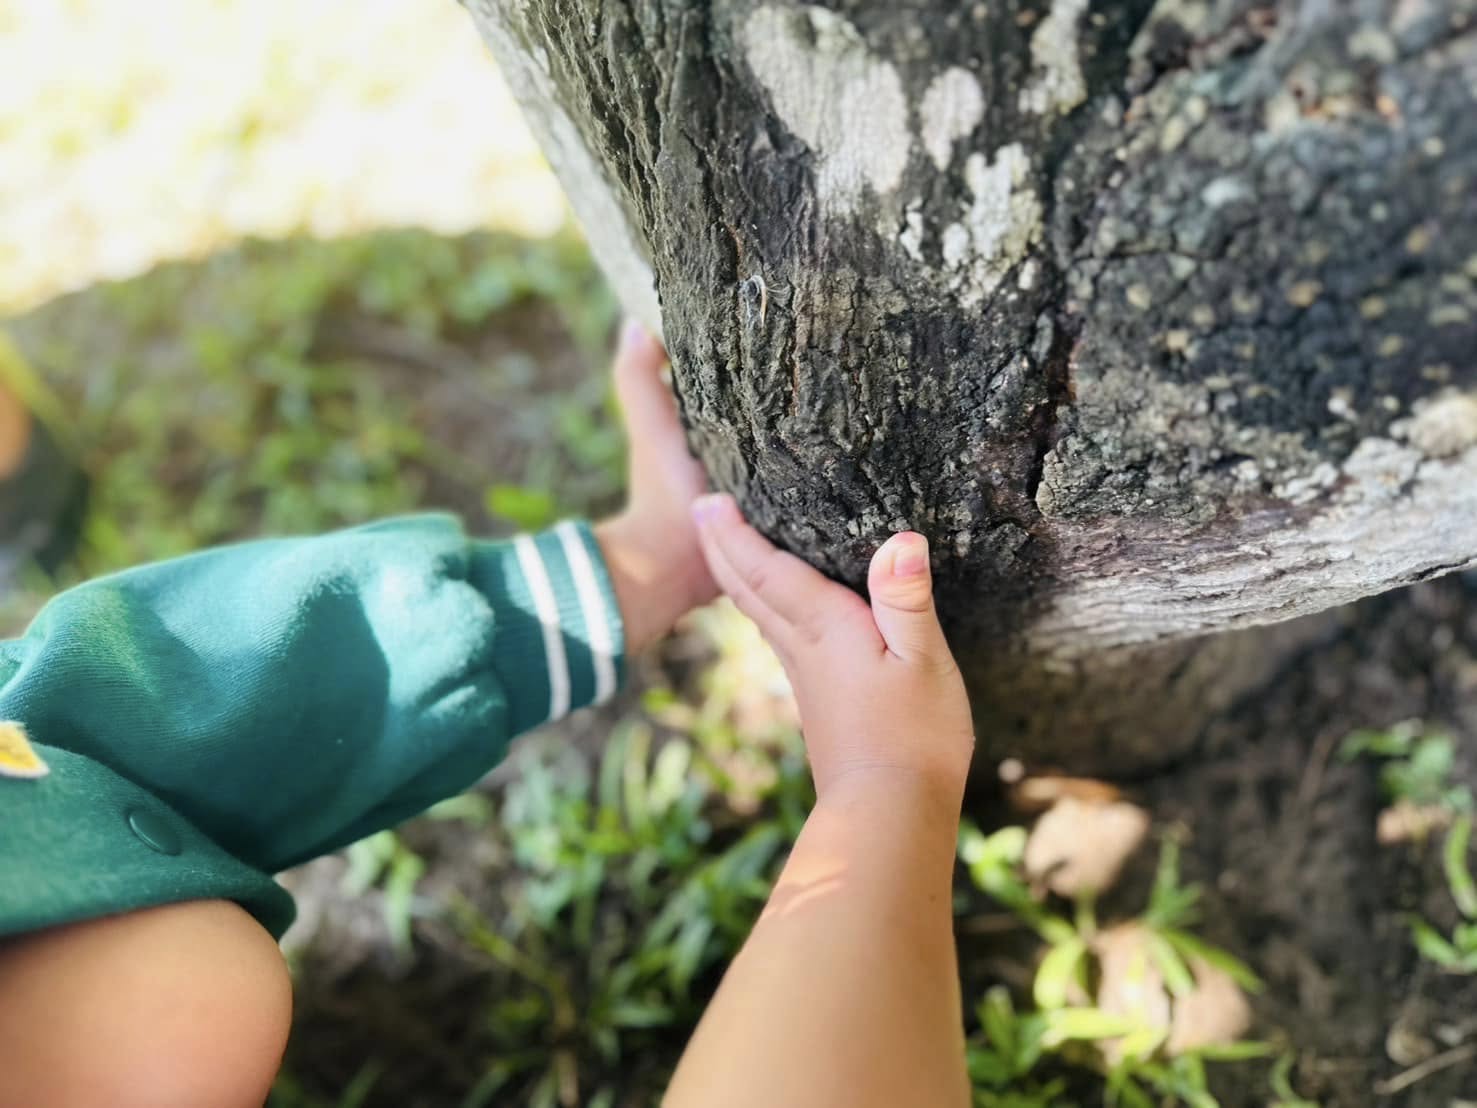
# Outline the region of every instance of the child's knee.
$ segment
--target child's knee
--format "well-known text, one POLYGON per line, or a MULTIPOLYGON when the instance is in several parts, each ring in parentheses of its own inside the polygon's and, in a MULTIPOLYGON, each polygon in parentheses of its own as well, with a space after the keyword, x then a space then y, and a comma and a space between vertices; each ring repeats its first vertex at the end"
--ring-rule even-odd
POLYGON ((239 907, 222 901, 198 901, 155 908, 55 929, 0 946, 0 1104, 96 1105, 132 1106, 261 1105, 281 1060, 291 1019, 291 986, 283 959, 271 937, 239 907))

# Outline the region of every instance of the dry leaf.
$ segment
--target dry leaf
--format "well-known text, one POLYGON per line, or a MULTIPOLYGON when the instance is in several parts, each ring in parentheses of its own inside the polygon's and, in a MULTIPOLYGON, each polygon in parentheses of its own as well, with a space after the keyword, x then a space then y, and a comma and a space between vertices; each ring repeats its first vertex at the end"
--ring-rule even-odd
POLYGON ((1009 798, 1014 806, 1025 811, 1043 811, 1058 801, 1070 797, 1087 802, 1110 803, 1121 799, 1122 794, 1116 786, 1096 779, 1047 774, 1030 776, 1020 775, 1013 780, 1004 776, 1002 763, 1002 780, 1014 785, 1009 798))
MULTIPOLYGON (((1099 933, 1094 939, 1093 950, 1098 960, 1100 975, 1096 1005, 1103 1011, 1127 1017, 1145 1028, 1168 1034, 1172 1018, 1171 997, 1163 978, 1150 953, 1152 933, 1139 922, 1121 924, 1099 933)), ((1121 1040, 1106 1040, 1099 1044, 1104 1056, 1112 1063, 1121 1059, 1121 1040)))
POLYGON ((1027 874, 1061 896, 1072 897, 1084 892, 1100 893, 1112 887, 1128 858, 1144 841, 1151 823, 1145 810, 1123 801, 1103 803, 1067 796, 1057 801, 1032 827, 1022 861, 1027 874))
MULTIPOLYGON (((1185 960, 1195 983, 1193 990, 1177 998, 1171 994, 1152 952, 1154 943, 1164 941, 1139 922, 1127 922, 1100 933, 1092 944, 1101 972, 1096 1006, 1106 1011, 1128 1017, 1144 1027, 1167 1035, 1166 1051, 1171 1056, 1209 1045, 1225 1045, 1240 1040, 1251 1024, 1251 1009, 1241 988, 1226 972, 1195 956, 1185 960)), ((1115 1062, 1121 1055, 1121 1042, 1113 1040, 1101 1044, 1105 1058, 1115 1062)))
POLYGON ((1250 1027, 1252 1012, 1241 987, 1224 971, 1199 958, 1190 958, 1187 962, 1196 982, 1193 992, 1174 1000, 1171 1030, 1167 1048, 1171 1055, 1210 1045, 1227 1045, 1240 1039, 1250 1027))
POLYGON ((1383 845, 1390 845, 1403 842, 1424 840, 1433 832, 1448 827, 1452 820, 1452 813, 1449 808, 1439 805, 1418 805, 1407 799, 1401 799, 1392 806, 1380 811, 1377 822, 1377 841, 1383 845))

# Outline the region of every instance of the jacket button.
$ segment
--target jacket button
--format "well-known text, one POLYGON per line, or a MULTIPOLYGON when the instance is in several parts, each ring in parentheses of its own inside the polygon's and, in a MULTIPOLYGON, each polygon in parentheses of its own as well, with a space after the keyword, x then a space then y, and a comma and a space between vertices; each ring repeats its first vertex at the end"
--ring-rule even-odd
POLYGON ((136 809, 129 812, 126 817, 129 828, 138 839, 151 849, 159 853, 172 856, 180 853, 182 846, 179 835, 165 819, 147 810, 136 809))

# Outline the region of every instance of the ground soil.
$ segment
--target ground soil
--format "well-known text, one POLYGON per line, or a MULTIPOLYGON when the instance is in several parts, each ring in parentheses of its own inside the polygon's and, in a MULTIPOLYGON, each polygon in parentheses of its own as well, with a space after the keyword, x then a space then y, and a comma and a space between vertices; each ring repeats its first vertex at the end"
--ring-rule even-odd
MULTIPOLYGON (((1336 641, 1304 654, 1259 694, 1243 701, 1204 735, 1198 756, 1136 787, 1159 821, 1180 821, 1190 831, 1184 857, 1185 875, 1205 885, 1203 935, 1243 955, 1268 984, 1254 1004, 1263 1033, 1285 1036, 1298 1054, 1298 1091, 1324 1105, 1351 1108, 1375 1104, 1443 1108, 1477 1096, 1477 978, 1450 975, 1415 954, 1406 920, 1414 911, 1448 933, 1458 917, 1440 867, 1439 836, 1424 845, 1379 845, 1375 822, 1385 803, 1377 783, 1378 764, 1366 757, 1346 765, 1336 752, 1349 731, 1418 716, 1457 739, 1457 780, 1477 789, 1477 574, 1418 585, 1352 606, 1336 641), (1412 1068, 1440 1057, 1454 1062, 1416 1080, 1412 1068)), ((1222 1088, 1225 1106, 1266 1104, 1266 1086, 1222 1088)))

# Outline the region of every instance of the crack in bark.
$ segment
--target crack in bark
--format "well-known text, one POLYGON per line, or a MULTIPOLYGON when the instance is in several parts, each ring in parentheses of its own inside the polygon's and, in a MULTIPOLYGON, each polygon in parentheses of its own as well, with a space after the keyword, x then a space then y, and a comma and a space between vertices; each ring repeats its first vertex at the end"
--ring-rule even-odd
POLYGON ((1053 325, 1052 341, 1041 367, 1048 397, 1034 415, 1031 431, 1033 458, 1027 477, 1026 496, 1034 504, 1043 477, 1046 459, 1066 432, 1062 420, 1062 412, 1070 409, 1075 399, 1073 383, 1071 377, 1071 353, 1081 326, 1069 326, 1065 318, 1059 316, 1053 325))

